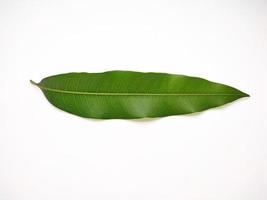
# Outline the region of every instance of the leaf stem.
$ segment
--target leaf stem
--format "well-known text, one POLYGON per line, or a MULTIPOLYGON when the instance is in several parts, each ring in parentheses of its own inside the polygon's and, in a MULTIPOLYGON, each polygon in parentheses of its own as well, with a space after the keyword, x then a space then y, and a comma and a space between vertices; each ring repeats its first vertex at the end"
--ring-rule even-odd
POLYGON ((34 85, 39 87, 39 84, 35 82, 32 80, 30 80, 30 83, 34 85))

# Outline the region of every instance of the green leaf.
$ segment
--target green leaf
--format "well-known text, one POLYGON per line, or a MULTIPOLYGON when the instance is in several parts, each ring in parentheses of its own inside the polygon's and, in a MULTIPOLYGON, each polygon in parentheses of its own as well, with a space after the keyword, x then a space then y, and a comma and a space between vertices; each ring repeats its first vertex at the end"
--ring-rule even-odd
POLYGON ((62 110, 82 117, 104 119, 124 119, 147 118, 161 117, 173 115, 178 115, 192 113, 202 111, 210 108, 217 107, 249 95, 229 86, 217 83, 211 82, 207 80, 195 77, 162 73, 147 73, 127 71, 110 71, 102 73, 69 73, 52 76, 45 78, 38 84, 31 81, 32 83, 40 88, 50 103, 62 110))

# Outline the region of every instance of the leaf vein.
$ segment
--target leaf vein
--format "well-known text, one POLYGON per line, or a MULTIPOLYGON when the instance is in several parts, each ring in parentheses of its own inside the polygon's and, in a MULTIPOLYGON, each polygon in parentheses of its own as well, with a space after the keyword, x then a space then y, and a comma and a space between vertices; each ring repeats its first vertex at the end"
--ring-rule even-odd
POLYGON ((54 92, 72 94, 87 95, 91 95, 114 96, 244 96, 244 94, 240 93, 235 93, 237 94, 231 93, 189 93, 123 93, 105 92, 91 92, 73 91, 63 90, 45 87, 39 84, 32 82, 33 84, 37 85, 40 89, 49 91, 54 92))

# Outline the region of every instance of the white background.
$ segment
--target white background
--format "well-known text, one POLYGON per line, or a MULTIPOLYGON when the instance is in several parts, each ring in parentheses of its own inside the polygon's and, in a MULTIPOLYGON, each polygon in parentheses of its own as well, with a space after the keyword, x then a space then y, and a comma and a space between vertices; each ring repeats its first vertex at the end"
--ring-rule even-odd
POLYGON ((261 0, 228 1, 128 0, 69 0, 65 1, 49 0, 0 0, 0 109, 0 200, 89 200, 118 200, 152 199, 157 200, 267 200, 267 195, 267 20, 267 1, 261 0), (39 89, 29 84, 29 79, 39 81, 46 76, 75 71, 97 72, 116 69, 127 70, 164 72, 202 77, 214 81, 231 85, 251 95, 224 107, 207 111, 193 116, 175 116, 152 120, 110 120, 106 121, 85 119, 60 111, 49 104, 39 89))

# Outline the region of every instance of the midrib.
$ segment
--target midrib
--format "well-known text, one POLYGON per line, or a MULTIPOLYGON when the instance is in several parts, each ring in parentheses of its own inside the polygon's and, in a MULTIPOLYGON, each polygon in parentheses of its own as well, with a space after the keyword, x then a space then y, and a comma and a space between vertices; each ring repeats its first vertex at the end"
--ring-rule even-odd
POLYGON ((40 89, 48 91, 62 93, 69 94, 88 95, 95 95, 114 96, 244 96, 244 94, 240 93, 241 94, 222 93, 218 94, 206 93, 182 93, 178 94, 172 93, 127 93, 101 92, 88 92, 72 91, 64 90, 49 88, 42 86, 36 83, 31 80, 30 82, 35 85, 39 87, 40 89))

